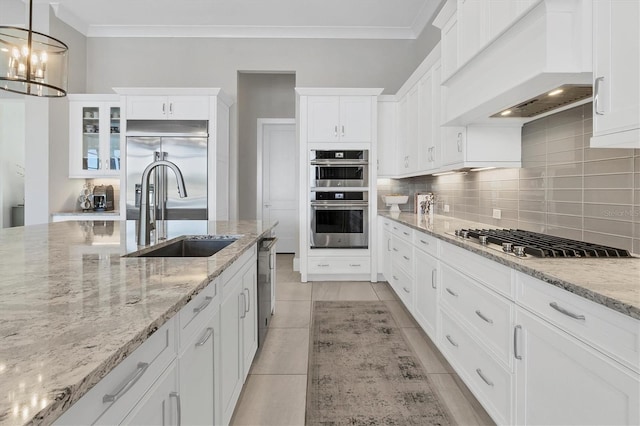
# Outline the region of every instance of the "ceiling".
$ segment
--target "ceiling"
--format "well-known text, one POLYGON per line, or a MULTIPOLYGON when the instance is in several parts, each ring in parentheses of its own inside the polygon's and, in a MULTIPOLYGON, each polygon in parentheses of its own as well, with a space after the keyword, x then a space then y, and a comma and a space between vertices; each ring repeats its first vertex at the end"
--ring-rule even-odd
POLYGON ((376 39, 415 39, 432 19, 443 0, 116 0, 35 0, 39 3, 51 3, 57 17, 88 37, 199 37, 318 38, 376 39))

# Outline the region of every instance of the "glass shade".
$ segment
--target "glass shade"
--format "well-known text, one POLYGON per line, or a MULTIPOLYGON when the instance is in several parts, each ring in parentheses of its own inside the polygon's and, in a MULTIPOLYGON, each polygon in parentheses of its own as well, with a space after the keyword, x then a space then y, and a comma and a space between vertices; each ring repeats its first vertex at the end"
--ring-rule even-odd
POLYGON ((67 95, 68 47, 61 41, 44 34, 16 27, 1 26, 0 31, 0 88, 12 92, 29 95, 47 97, 62 97, 67 95), (31 34, 31 49, 29 49, 29 34, 31 34))

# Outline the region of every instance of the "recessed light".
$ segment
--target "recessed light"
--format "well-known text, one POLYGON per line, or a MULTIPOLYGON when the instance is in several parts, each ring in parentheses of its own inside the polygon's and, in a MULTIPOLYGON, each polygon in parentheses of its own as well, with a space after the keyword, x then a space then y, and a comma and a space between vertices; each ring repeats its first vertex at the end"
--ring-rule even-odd
POLYGON ((456 172, 454 171, 450 171, 446 172, 436 173, 432 174, 432 176, 440 176, 456 174, 456 172))
POLYGON ((559 94, 563 92, 563 89, 558 89, 554 90, 548 93, 548 96, 554 96, 559 94))
POLYGON ((499 115, 505 116, 509 115, 513 112, 510 110, 506 110, 500 113, 502 114, 499 115))
POLYGON ((482 171, 495 169, 497 167, 483 167, 481 168, 476 168, 469 170, 472 172, 482 171))

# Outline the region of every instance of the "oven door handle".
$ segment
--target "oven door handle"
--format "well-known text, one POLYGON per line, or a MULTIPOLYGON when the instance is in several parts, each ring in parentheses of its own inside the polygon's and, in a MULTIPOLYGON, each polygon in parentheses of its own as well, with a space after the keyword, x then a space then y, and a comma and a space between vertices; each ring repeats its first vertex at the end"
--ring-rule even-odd
POLYGON ((333 159, 329 160, 310 160, 310 164, 314 166, 358 166, 369 165, 368 160, 336 160, 333 159))
POLYGON ((350 209, 359 208, 363 209, 368 208, 368 203, 364 204, 344 203, 316 203, 312 202, 311 207, 315 209, 324 208, 334 208, 332 209, 339 208, 350 209))

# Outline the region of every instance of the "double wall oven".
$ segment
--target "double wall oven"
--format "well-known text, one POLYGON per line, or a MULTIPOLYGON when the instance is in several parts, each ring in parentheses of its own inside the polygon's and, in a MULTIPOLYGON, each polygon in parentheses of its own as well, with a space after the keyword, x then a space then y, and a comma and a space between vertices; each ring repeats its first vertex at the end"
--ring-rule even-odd
POLYGON ((312 150, 310 164, 311 169, 310 206, 310 249, 331 248, 368 248, 369 235, 368 160, 368 150, 334 150, 328 151, 312 150))

